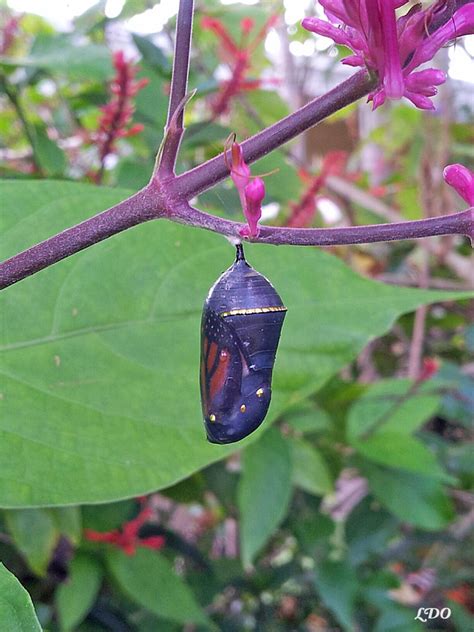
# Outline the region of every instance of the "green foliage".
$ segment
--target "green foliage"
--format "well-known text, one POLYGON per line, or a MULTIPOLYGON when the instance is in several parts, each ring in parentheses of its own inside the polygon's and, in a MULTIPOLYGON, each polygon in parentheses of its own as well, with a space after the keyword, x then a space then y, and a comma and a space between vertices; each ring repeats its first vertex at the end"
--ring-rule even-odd
POLYGON ((107 556, 107 562, 111 573, 123 592, 139 604, 161 618, 181 623, 188 623, 209 624, 209 620, 196 602, 188 587, 178 577, 170 564, 161 554, 139 550, 131 557, 117 551, 110 552, 107 556))
POLYGON ((70 36, 60 35, 38 37, 31 51, 26 57, 18 58, 0 57, 0 65, 7 67, 24 67, 44 70, 67 76, 71 79, 104 80, 110 78, 112 74, 112 67, 110 53, 106 47, 98 44, 90 44, 79 46, 75 44, 70 36))
POLYGON ((297 438, 290 440, 290 447, 293 466, 292 479, 295 486, 315 495, 323 495, 332 492, 332 478, 324 459, 318 450, 307 441, 297 438))
MULTIPOLYGON (((323 630, 421 632, 412 582, 435 569, 427 599, 453 609, 449 622, 434 621, 437 630, 472 629, 467 585, 474 567, 469 539, 464 530, 474 476, 470 439, 474 412, 472 362, 474 327, 469 325, 469 292, 453 290, 467 286, 469 246, 461 241, 433 240, 429 260, 418 241, 322 250, 246 245, 249 262, 273 281, 288 308, 274 371, 272 406, 262 429, 237 445, 217 446, 206 443, 199 402, 199 321, 204 297, 217 276, 233 261, 233 249, 220 236, 163 221, 149 222, 65 260, 4 291, 1 296, 0 473, 0 627, 0 632, 128 630, 132 632, 179 632, 183 629, 273 632, 323 630), (415 355, 441 367, 432 379, 405 379, 415 355), (422 347, 414 354, 414 309, 441 302, 427 309, 422 347), (414 290, 399 286, 419 283, 427 267, 426 283, 449 291, 414 290), (369 279, 381 274, 391 285, 369 279)), ((75 20, 73 33, 61 33, 39 16, 24 14, 10 44, 3 39, 10 12, 2 7, 0 78, 0 169, 1 181, 0 258, 7 257, 118 202, 149 181, 167 117, 172 58, 170 40, 174 16, 160 33, 131 36, 127 49, 138 77, 149 83, 129 100, 138 134, 117 138, 99 186, 92 186, 99 170, 98 131, 104 105, 111 102, 110 81, 114 74, 106 2, 102 0, 75 20)), ((335 196, 329 180, 316 194, 336 201, 346 225, 385 221, 379 202, 392 206, 405 220, 454 211, 456 203, 442 185, 441 172, 446 160, 468 163, 472 155, 471 113, 452 108, 453 123, 444 116, 428 117, 410 105, 392 104, 379 111, 381 124, 368 138, 359 137, 357 120, 365 120, 364 104, 350 104, 301 141, 267 155, 253 167, 253 174, 265 174, 266 202, 276 202, 281 210, 274 223, 282 224, 319 173, 321 161, 332 148, 348 150, 347 170, 339 174, 358 194, 335 196), (380 159, 374 173, 366 171, 365 146, 380 159)), ((196 9, 189 88, 198 90, 187 106, 177 172, 185 171, 220 153, 231 132, 241 141, 292 112, 285 95, 296 90, 303 101, 313 90, 300 56, 293 77, 284 77, 266 54, 263 40, 252 48, 245 80, 275 79, 275 89, 250 83, 229 101, 226 112, 214 118, 211 108, 235 62, 210 30, 199 28, 203 14, 220 19, 238 45, 246 46, 241 19, 255 20, 247 42, 251 42, 271 13, 283 5, 232 6, 210 0, 196 9)), ((240 220, 239 196, 228 179, 192 201, 199 209, 240 220)), ((323 82, 336 82, 342 47, 320 52, 317 45, 313 67, 325 67, 323 82)), ((127 29, 126 20, 152 7, 148 0, 127 0, 117 21, 127 29)), ((314 36, 296 26, 287 28, 289 48, 314 41, 314 36)), ((306 225, 326 225, 319 211, 306 225)), ((141 17, 155 21, 155 9, 141 17)))
MULTIPOLYGON (((203 439, 197 391, 198 338, 200 310, 207 289, 233 255, 221 238, 205 233, 197 243, 193 230, 161 222, 146 224, 82 253, 5 291, 1 298, 5 324, 2 343, 4 380, 3 417, 12 434, 7 434, 0 450, 9 471, 8 483, 0 484, 0 498, 3 506, 109 501, 166 487, 233 450, 209 445, 203 439), (18 454, 28 464, 29 480, 17 475, 24 469, 18 454), (39 447, 34 439, 39 432, 43 440, 39 447), (35 311, 27 309, 34 295, 35 311), (48 487, 42 484, 47 471, 48 487)), ((272 247, 248 248, 249 260, 276 283, 289 309, 277 362, 272 409, 267 424, 293 403, 315 391, 336 371, 353 358, 371 336, 384 333, 398 315, 425 302, 456 295, 388 287, 358 277, 335 258, 317 251, 281 248, 276 259, 272 247), (293 269, 301 270, 295 280, 293 269), (350 305, 351 319, 345 317, 350 305), (339 287, 347 288, 341 297, 339 287)), ((3 193, 6 202, 2 252, 5 256, 29 245, 24 235, 33 235, 36 240, 84 218, 90 208, 101 209, 123 197, 125 192, 69 183, 39 182, 22 183, 4 182, 3 193), (22 220, 14 226, 15 215, 22 220)), ((414 463, 415 471, 429 473, 434 466, 432 456, 420 445, 423 461, 414 463)), ((376 436, 358 444, 358 449, 376 455, 376 436)))
POLYGON ((241 535, 240 540, 243 565, 248 566, 284 517, 288 508, 291 490, 291 457, 288 444, 284 440, 276 429, 270 429, 255 443, 245 450, 243 464, 243 473, 241 477, 238 496, 241 522, 241 535))
POLYGON ((442 485, 436 479, 393 468, 380 467, 366 462, 363 469, 368 479, 370 487, 377 499, 395 515, 405 522, 410 523, 427 530, 438 530, 443 528, 454 518, 453 505, 443 490, 442 485))
POLYGON ((315 581, 316 588, 320 595, 324 603, 335 615, 337 619, 344 629, 350 631, 354 629, 354 614, 355 604, 358 588, 358 583, 354 570, 345 562, 332 561, 328 560, 321 564, 318 569, 316 574, 315 581))
POLYGON ((0 562, 0 621, 3 629, 12 632, 42 632, 37 618, 30 598, 28 594, 17 579, 0 562))
POLYGON ((65 632, 69 630, 75 629, 89 611, 97 596, 99 590, 102 577, 102 569, 99 563, 89 555, 79 554, 74 557, 69 567, 69 576, 67 582, 60 585, 56 593, 56 606, 61 630, 65 632))
POLYGON ((44 575, 54 549, 57 543, 58 533, 55 527, 53 517, 47 509, 22 509, 18 510, 6 512, 6 525, 16 545, 25 557, 31 569, 39 575, 44 575))

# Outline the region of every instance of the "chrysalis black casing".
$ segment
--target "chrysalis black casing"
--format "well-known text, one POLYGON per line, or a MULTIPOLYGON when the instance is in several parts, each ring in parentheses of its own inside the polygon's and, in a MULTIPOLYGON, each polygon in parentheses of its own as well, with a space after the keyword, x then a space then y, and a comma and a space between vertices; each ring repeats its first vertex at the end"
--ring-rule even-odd
POLYGON ((279 295, 269 281, 246 262, 242 245, 238 244, 235 263, 223 273, 210 290, 203 309, 201 333, 201 364, 200 379, 202 407, 208 440, 213 443, 224 444, 240 440, 255 430, 264 420, 270 404, 272 371, 286 310, 279 295))

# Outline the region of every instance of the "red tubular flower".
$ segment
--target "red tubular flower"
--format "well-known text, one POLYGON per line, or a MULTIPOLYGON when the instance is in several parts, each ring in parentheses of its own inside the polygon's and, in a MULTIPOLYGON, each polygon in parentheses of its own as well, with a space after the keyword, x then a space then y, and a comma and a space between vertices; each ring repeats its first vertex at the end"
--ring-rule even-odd
POLYGON ((298 203, 290 203, 291 214, 285 225, 289 227, 301 228, 310 226, 316 212, 316 207, 317 195, 325 183, 326 179, 329 175, 333 175, 341 173, 345 167, 347 159, 347 153, 343 151, 331 151, 325 156, 321 170, 317 176, 311 177, 305 172, 300 175, 304 181, 309 179, 309 184, 298 203))
POLYGON ((102 115, 99 121, 99 129, 95 136, 99 151, 99 157, 101 166, 96 176, 96 181, 100 181, 103 174, 105 158, 115 150, 116 141, 120 138, 133 136, 143 131, 143 125, 137 124, 129 127, 134 112, 133 97, 144 87, 149 83, 148 79, 135 80, 137 68, 132 65, 130 61, 126 61, 122 51, 117 51, 112 58, 116 74, 110 86, 111 98, 109 102, 101 108, 102 115))
POLYGON ((84 529, 84 534, 87 540, 95 542, 102 542, 111 544, 121 549, 128 555, 133 555, 138 546, 159 550, 165 545, 165 538, 162 536, 152 536, 144 538, 139 538, 139 529, 152 517, 152 511, 150 507, 146 507, 140 511, 136 518, 123 524, 120 530, 116 529, 108 532, 100 532, 89 529, 84 529))
POLYGON ((355 53, 344 59, 343 63, 354 66, 364 66, 378 74, 379 86, 368 96, 375 109, 384 103, 386 98, 399 99, 404 95, 420 109, 435 109, 430 98, 437 93, 437 86, 445 82, 446 76, 442 71, 433 68, 413 72, 422 64, 432 59, 439 49, 454 38, 474 33, 474 3, 468 3, 453 12, 452 18, 431 34, 430 26, 438 13, 445 8, 446 2, 441 0, 423 11, 420 4, 416 4, 405 14, 397 19, 395 10, 407 4, 407 0, 328 0, 319 0, 330 22, 312 17, 303 20, 302 25, 308 30, 332 39, 335 43, 350 47, 355 53))
POLYGON ((232 74, 230 79, 222 83, 221 89, 211 105, 214 118, 224 113, 228 110, 231 99, 242 90, 252 90, 260 87, 261 81, 257 79, 247 79, 246 76, 251 66, 251 56, 256 47, 264 38, 269 29, 276 23, 278 16, 273 14, 249 44, 248 40, 249 36, 255 25, 251 18, 245 18, 241 20, 241 43, 237 43, 220 20, 206 16, 201 19, 201 27, 213 31, 220 43, 219 50, 224 61, 229 65, 232 74))

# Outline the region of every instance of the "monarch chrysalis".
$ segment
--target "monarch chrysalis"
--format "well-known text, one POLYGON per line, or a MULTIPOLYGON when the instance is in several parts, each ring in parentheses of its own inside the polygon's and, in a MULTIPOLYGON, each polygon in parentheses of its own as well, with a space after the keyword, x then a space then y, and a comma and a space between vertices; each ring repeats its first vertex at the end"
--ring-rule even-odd
POLYGON ((210 290, 203 309, 201 332, 201 354, 200 379, 202 408, 208 440, 213 443, 223 444, 238 441, 253 432, 263 421, 270 405, 272 372, 286 309, 279 295, 269 281, 246 262, 242 245, 238 244, 235 263, 222 274, 210 290))

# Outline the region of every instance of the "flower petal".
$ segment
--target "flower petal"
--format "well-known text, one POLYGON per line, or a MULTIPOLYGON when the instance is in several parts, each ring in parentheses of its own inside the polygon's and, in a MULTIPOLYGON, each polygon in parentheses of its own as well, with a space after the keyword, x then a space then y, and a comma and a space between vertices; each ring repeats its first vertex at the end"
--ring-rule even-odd
POLYGON ((404 90, 404 81, 402 73, 398 40, 398 35, 396 21, 395 8, 392 0, 380 0, 379 4, 381 25, 384 38, 383 48, 384 64, 384 76, 383 81, 387 97, 395 99, 399 99, 403 96, 404 90))
POLYGON ((435 107, 431 100, 428 97, 418 93, 405 90, 404 96, 410 100, 414 105, 420 109, 429 110, 435 110, 435 107))
POLYGON ((453 164, 446 167, 443 172, 443 176, 446 183, 454 188, 457 192, 469 205, 474 206, 474 172, 472 172, 464 166, 460 164, 453 164))
POLYGON ((424 39, 424 40, 417 48, 412 59, 409 63, 407 69, 410 71, 423 63, 432 59, 438 50, 451 40, 461 36, 474 33, 474 3, 471 2, 458 9, 451 19, 433 33, 424 39))
POLYGON ((302 25, 305 29, 325 37, 332 39, 335 43, 349 47, 351 47, 351 41, 346 32, 342 28, 334 26, 328 22, 317 18, 310 17, 302 20, 302 25))
POLYGON ((259 232, 258 223, 261 217, 262 212, 261 205, 265 195, 265 184, 261 178, 256 178, 248 184, 245 189, 245 194, 246 204, 244 210, 244 214, 247 220, 249 228, 249 236, 254 237, 258 236, 259 232))

